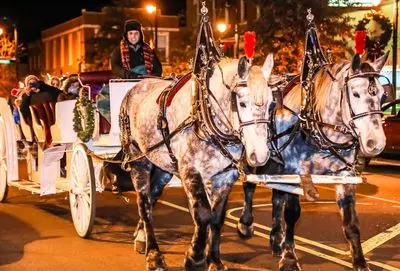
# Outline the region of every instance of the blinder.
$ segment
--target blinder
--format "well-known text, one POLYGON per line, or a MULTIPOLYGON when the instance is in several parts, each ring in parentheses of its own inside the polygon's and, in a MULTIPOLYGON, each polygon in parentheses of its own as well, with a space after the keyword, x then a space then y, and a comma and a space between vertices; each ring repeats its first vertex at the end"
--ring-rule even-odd
POLYGON ((385 76, 382 75, 378 72, 360 72, 350 76, 348 75, 345 79, 345 84, 346 96, 348 104, 351 117, 350 124, 351 127, 354 133, 356 134, 354 122, 356 120, 367 116, 378 115, 383 116, 383 113, 381 109, 377 110, 372 110, 357 114, 355 114, 352 106, 350 102, 350 90, 348 84, 349 81, 356 78, 368 78, 369 80, 368 90, 368 94, 372 96, 376 96, 378 92, 378 89, 376 84, 375 79, 382 77, 386 79, 389 83, 389 79, 385 76))

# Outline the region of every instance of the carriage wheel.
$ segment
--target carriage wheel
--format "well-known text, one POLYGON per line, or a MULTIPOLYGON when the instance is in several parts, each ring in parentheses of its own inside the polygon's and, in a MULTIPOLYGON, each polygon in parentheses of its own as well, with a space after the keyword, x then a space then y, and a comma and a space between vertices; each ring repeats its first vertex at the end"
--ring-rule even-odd
POLYGON ((92 230, 94 222, 96 210, 96 185, 94 175, 94 170, 92 160, 90 156, 88 156, 86 152, 87 148, 84 144, 78 143, 73 149, 70 168, 71 170, 70 191, 69 196, 71 213, 74 225, 77 233, 80 237, 85 238, 89 236, 92 230))
POLYGON ((7 175, 7 150, 5 134, 4 127, 0 121, 0 203, 5 201, 7 197, 8 192, 7 175))

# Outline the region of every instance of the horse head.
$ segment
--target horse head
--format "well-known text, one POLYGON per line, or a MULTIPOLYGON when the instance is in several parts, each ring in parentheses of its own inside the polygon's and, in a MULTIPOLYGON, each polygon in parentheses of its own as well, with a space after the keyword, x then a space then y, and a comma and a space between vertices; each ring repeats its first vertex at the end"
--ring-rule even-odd
POLYGON ((386 142, 386 138, 384 133, 381 119, 382 115, 381 106, 381 100, 385 92, 379 80, 381 70, 387 59, 388 53, 371 63, 367 62, 361 63, 359 56, 354 56, 351 66, 345 79, 344 90, 346 92, 345 97, 349 106, 343 106, 344 112, 343 120, 349 124, 359 141, 360 148, 364 156, 371 157, 379 154, 384 149, 386 142))
POLYGON ((226 108, 229 112, 232 128, 238 136, 245 149, 247 162, 251 166, 260 166, 265 164, 269 158, 270 154, 267 142, 268 138, 269 107, 273 99, 272 92, 267 83, 273 67, 273 55, 269 54, 262 67, 250 65, 245 57, 241 58, 238 62, 234 61, 230 64, 230 68, 222 63, 220 69, 214 69, 216 70, 209 83, 222 84, 226 91, 225 98, 229 103, 226 108), (230 81, 230 85, 225 84, 230 81))

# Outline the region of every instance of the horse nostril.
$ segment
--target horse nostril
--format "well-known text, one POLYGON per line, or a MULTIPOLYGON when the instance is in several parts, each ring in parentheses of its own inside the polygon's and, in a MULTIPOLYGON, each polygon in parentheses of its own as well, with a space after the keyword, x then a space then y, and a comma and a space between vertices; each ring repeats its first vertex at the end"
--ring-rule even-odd
POLYGON ((375 140, 369 139, 367 142, 367 147, 370 149, 374 149, 376 148, 377 142, 375 140))

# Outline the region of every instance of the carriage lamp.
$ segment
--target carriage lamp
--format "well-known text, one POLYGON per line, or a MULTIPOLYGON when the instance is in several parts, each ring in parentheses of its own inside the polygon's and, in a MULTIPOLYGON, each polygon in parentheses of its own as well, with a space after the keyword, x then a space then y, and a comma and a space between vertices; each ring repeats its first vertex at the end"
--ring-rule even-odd
POLYGON ((19 81, 18 86, 21 90, 22 89, 25 88, 25 84, 23 82, 19 81))
POLYGON ((151 4, 150 4, 146 6, 146 11, 150 14, 151 14, 156 11, 156 6, 155 6, 151 4))
POLYGON ((224 33, 227 29, 227 25, 224 23, 218 23, 217 26, 217 28, 220 33, 224 33))

